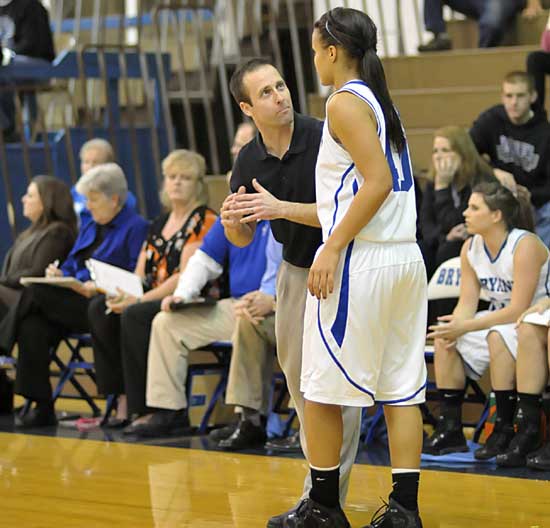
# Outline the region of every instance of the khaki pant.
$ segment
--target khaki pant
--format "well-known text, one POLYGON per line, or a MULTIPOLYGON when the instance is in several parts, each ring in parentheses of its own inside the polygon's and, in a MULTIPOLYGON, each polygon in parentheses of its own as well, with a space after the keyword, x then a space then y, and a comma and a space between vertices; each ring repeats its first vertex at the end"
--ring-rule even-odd
POLYGON ((275 340, 275 315, 270 315, 256 325, 243 318, 237 318, 232 339, 233 348, 232 352, 226 396, 226 404, 254 409, 266 416, 269 411, 269 399, 273 371, 275 340))
POLYGON ((187 407, 186 390, 186 383, 190 351, 206 345, 214 341, 230 341, 235 325, 235 317, 233 307, 235 299, 224 299, 212 306, 191 307, 178 312, 161 312, 154 317, 149 348, 147 375, 147 403, 149 407, 177 410, 187 407))
MULTIPOLYGON (((286 378, 290 395, 294 401, 300 424, 304 424, 304 400, 303 395, 300 391, 300 382, 302 359, 302 344, 305 306, 307 293, 307 280, 309 269, 300 268, 283 261, 277 279, 277 302, 276 325, 277 350, 278 360, 286 378)), ((343 407, 343 441, 340 460, 340 503, 344 506, 349 484, 350 473, 356 456, 360 436, 361 414, 361 408, 355 407, 343 407)), ((307 496, 311 487, 311 479, 308 471, 304 485, 303 497, 307 496)), ((300 433, 302 448, 307 459, 307 449, 304 431, 302 426, 300 433)))

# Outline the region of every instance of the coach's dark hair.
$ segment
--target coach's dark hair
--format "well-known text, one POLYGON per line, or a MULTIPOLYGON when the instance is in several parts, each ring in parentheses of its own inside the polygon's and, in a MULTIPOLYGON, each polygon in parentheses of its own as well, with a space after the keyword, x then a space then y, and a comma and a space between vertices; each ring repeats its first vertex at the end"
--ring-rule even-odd
POLYGON ((405 137, 398 114, 394 106, 388 90, 383 66, 377 54, 377 29, 370 17, 361 11, 349 8, 338 7, 325 12, 313 26, 318 30, 322 40, 327 46, 331 45, 343 48, 351 58, 358 61, 360 78, 367 83, 379 102, 385 117, 387 132, 389 139, 398 152, 402 152, 405 146, 405 137))
POLYGON ((269 60, 261 58, 253 58, 239 65, 232 75, 230 80, 229 87, 231 93, 237 104, 244 102, 251 105, 250 94, 245 89, 243 83, 244 76, 248 73, 252 72, 264 66, 274 66, 269 60))
POLYGON ((529 226, 522 225, 520 211, 520 203, 510 190, 499 183, 495 182, 483 182, 473 187, 472 193, 478 193, 482 195, 486 204, 491 211, 495 211, 500 210, 504 221, 510 230, 516 227, 525 229, 529 226))

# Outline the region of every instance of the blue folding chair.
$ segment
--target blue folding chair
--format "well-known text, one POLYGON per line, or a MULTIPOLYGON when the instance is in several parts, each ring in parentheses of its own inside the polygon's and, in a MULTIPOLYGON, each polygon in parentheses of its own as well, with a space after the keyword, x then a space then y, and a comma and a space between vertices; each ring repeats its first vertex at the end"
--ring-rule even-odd
POLYGON ((201 406, 205 404, 206 400, 206 395, 192 395, 193 383, 194 376, 219 375, 219 380, 209 401, 197 430, 198 434, 204 434, 207 430, 210 418, 217 403, 223 401, 225 390, 227 385, 232 348, 232 343, 229 341, 216 341, 196 350, 209 352, 214 356, 215 362, 194 363, 189 365, 186 383, 186 388, 188 407, 201 406))

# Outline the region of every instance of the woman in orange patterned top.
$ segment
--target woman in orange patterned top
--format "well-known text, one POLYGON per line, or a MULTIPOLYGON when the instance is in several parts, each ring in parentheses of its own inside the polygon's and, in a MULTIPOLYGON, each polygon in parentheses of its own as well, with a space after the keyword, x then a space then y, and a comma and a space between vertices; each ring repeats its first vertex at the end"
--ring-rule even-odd
MULTIPOLYGON (((117 415, 103 425, 114 427, 124 426, 132 414, 145 414, 143 395, 145 391, 147 360, 150 329, 153 318, 159 310, 162 298, 172 293, 177 285, 179 274, 216 220, 216 213, 206 206, 207 192, 204 180, 206 165, 203 156, 188 150, 175 150, 164 159, 162 164, 164 179, 161 199, 166 211, 152 222, 145 242, 137 262, 135 273, 142 277, 144 294, 140 299, 120 291, 116 298, 105 299, 103 295, 91 301, 88 313, 92 337, 98 388, 99 394, 118 394, 117 415)), ((82 419, 77 425, 88 426, 96 424, 82 419)))

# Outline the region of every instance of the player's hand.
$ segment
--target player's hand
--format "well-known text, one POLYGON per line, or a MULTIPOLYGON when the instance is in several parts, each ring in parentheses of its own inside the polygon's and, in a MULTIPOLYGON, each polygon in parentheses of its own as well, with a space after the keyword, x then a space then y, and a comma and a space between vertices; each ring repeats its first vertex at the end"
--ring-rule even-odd
POLYGON ((234 201, 236 204, 236 211, 242 214, 241 223, 246 223, 255 222, 259 220, 271 220, 281 217, 282 207, 282 202, 276 198, 268 191, 254 178, 252 184, 257 193, 248 193, 235 196, 234 201))
POLYGON ((339 261, 341 252, 326 244, 325 244, 315 259, 310 269, 308 280, 308 289, 311 294, 319 299, 326 299, 334 290, 334 278, 339 261))
POLYGON ((429 327, 430 332, 427 336, 428 338, 439 339, 443 339, 449 342, 449 346, 455 343, 458 338, 469 331, 467 321, 459 319, 452 315, 438 316, 438 324, 429 327))
POLYGON ((519 326, 527 315, 532 313, 536 313, 543 314, 546 310, 550 309, 550 298, 549 297, 540 300, 536 303, 523 312, 519 317, 516 322, 516 327, 519 326))
POLYGON ((241 186, 236 193, 230 194, 224 201, 220 210, 220 214, 221 222, 225 229, 239 229, 242 227, 240 222, 243 216, 236 201, 236 198, 245 194, 246 190, 244 186, 241 186))

